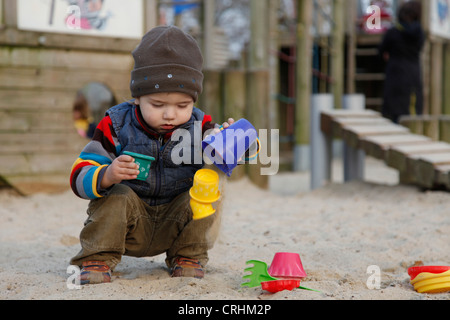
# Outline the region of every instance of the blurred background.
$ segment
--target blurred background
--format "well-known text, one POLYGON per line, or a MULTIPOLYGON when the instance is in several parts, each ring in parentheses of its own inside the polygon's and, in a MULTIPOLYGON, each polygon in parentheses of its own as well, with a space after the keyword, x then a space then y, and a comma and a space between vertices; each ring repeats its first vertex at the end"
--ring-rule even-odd
MULTIPOLYGON (((258 129, 280 129, 280 171, 308 171, 310 163, 297 153, 298 148, 307 153, 310 140, 310 99, 313 94, 333 94, 335 108, 342 108, 343 96, 364 94, 365 108, 382 112, 386 62, 380 55, 378 49, 387 31, 398 24, 397 13, 404 0, 174 0, 0 0, 0 186, 13 186, 23 194, 58 191, 69 187, 69 174, 71 166, 92 134, 92 130, 110 106, 130 99, 129 84, 133 61, 131 54, 145 32, 158 25, 176 25, 195 37, 204 51, 204 91, 197 106, 213 116, 214 121, 221 122, 230 117, 237 119, 245 117, 258 129)), ((413 120, 435 123, 433 130, 419 132, 440 140, 447 140, 436 127, 450 114, 450 0, 427 0, 422 2, 421 24, 426 38, 420 56, 423 85, 424 111, 413 120)), ((256 166, 235 175, 247 175, 261 188, 267 187, 267 177, 261 176, 256 166)))

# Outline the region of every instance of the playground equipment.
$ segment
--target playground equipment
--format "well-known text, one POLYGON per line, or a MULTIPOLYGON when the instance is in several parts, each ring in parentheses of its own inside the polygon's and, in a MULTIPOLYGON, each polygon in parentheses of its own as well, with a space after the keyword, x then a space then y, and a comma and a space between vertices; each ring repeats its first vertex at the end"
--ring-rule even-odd
POLYGON ((311 104, 311 153, 312 157, 311 180, 311 189, 316 189, 321 187, 331 180, 332 144, 334 138, 340 138, 344 144, 344 181, 363 180, 364 176, 364 157, 368 156, 384 161, 386 165, 399 171, 400 183, 416 185, 422 188, 450 190, 450 143, 433 140, 429 137, 411 132, 408 128, 394 123, 382 117, 380 113, 364 108, 364 97, 359 95, 349 95, 344 101, 344 109, 333 109, 333 98, 329 95, 314 95, 311 104))

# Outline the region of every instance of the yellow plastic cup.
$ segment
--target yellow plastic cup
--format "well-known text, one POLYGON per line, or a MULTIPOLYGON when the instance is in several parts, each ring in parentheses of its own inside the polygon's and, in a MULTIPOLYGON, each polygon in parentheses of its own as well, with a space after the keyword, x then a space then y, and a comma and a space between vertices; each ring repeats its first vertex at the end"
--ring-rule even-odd
POLYGON ((202 169, 198 170, 194 177, 193 187, 190 190, 190 194, 191 198, 198 202, 208 204, 216 202, 220 198, 219 183, 219 175, 214 171, 210 169, 202 169))
POLYGON ((202 203, 197 201, 193 199, 190 200, 190 205, 193 212, 193 218, 194 220, 198 220, 203 219, 214 214, 216 210, 213 208, 212 204, 202 203))

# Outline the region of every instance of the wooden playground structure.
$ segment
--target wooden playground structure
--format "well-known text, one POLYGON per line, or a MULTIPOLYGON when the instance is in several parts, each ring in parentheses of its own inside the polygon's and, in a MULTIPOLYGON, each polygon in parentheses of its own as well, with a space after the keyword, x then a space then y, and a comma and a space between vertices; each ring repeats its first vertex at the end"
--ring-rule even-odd
MULTIPOLYGON (((346 153, 344 157, 344 169, 349 171, 343 173, 347 181, 358 179, 363 180, 361 163, 364 159, 359 159, 361 153, 382 160, 389 167, 398 170, 401 183, 415 185, 421 188, 428 189, 450 190, 450 143, 436 140, 426 136, 412 132, 406 127, 392 123, 384 118, 377 112, 370 110, 334 110, 330 109, 320 111, 320 121, 317 125, 324 136, 324 148, 330 147, 332 138, 340 138, 351 151, 346 153), (350 166, 345 165, 349 162, 354 164, 350 166)), ((318 168, 319 176, 312 176, 313 189, 319 187, 330 180, 330 170, 332 154, 330 150, 325 153, 326 158, 322 168, 318 168)), ((321 148, 320 144, 312 148, 321 148)))
MULTIPOLYGON (((204 91, 198 104, 217 121, 245 117, 258 129, 280 129, 280 167, 284 170, 311 170, 309 158, 311 138, 310 115, 311 95, 326 93, 333 95, 334 108, 342 109, 342 97, 348 94, 365 94, 365 108, 374 112, 379 112, 383 74, 376 61, 377 46, 383 34, 367 34, 358 29, 361 23, 357 10, 364 11, 359 0, 291 0, 292 7, 282 22, 279 16, 281 4, 290 1, 272 0, 256 0, 240 1, 247 4, 250 36, 239 60, 230 60, 223 26, 217 26, 217 2, 206 0, 190 1, 148 0, 135 0, 141 2, 142 34, 162 22, 162 10, 181 3, 196 6, 199 26, 191 30, 201 45, 205 59, 205 74, 204 91)), ((25 194, 36 191, 60 190, 62 185, 67 189, 70 167, 87 141, 75 132, 72 117, 72 105, 78 91, 93 82, 101 83, 109 88, 118 102, 129 100, 129 81, 133 63, 130 53, 139 42, 140 37, 128 38, 97 34, 28 30, 20 27, 20 10, 17 0, 0 0, 0 185, 12 185, 25 194)), ((426 116, 440 117, 450 113, 450 44, 447 38, 430 33, 429 25, 431 1, 424 0, 424 23, 427 39, 423 57, 426 116)), ((417 133, 436 132, 435 122, 445 131, 445 121, 436 121, 423 117, 404 120, 411 130, 414 121, 417 133)), ((268 177, 260 175, 260 164, 238 169, 236 176, 248 175, 253 182, 263 188, 268 187, 268 177)), ((396 6, 402 0, 391 0, 396 6)), ((179 15, 173 23, 180 23, 179 15)), ((48 0, 41 3, 56 3, 48 0)))

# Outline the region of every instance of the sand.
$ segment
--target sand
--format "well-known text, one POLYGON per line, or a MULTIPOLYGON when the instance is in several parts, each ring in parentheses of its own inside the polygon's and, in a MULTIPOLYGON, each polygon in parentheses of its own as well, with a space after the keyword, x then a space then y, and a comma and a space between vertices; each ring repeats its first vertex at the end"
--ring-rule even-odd
POLYGON ((271 178, 269 191, 260 189, 245 179, 227 182, 222 214, 222 222, 218 239, 211 252, 205 279, 171 278, 164 263, 164 255, 146 258, 123 257, 114 274, 112 283, 84 286, 80 289, 69 289, 66 281, 72 274, 67 272, 68 261, 80 248, 78 238, 86 213, 87 201, 76 198, 69 190, 56 194, 36 194, 23 198, 5 190, 0 192, 0 299, 13 300, 89 300, 93 299, 208 300, 408 300, 450 300, 450 293, 432 294, 418 294, 410 283, 407 268, 420 260, 426 265, 450 265, 450 193, 437 191, 423 191, 411 186, 399 185, 397 173, 376 162, 369 161, 364 182, 342 183, 339 171, 331 184, 310 192, 308 173, 281 173, 271 178), (244 288, 240 286, 247 260, 256 259, 270 264, 276 252, 299 252, 307 277, 301 285, 321 291, 316 292, 297 289, 271 294, 259 288, 244 288), (374 264, 380 271, 380 287, 371 289, 366 285, 370 275, 366 270, 374 264))

